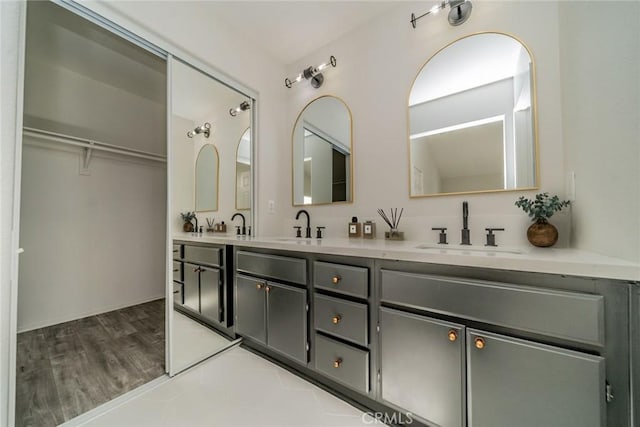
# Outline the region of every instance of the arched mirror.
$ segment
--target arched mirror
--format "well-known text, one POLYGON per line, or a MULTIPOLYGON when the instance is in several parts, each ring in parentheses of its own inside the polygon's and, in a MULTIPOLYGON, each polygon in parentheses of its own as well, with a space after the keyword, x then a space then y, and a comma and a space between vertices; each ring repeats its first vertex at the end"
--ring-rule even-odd
POLYGON ((352 125, 351 114, 346 104, 341 100, 332 96, 324 96, 311 101, 299 115, 294 127, 292 139, 293 153, 293 205, 310 205, 352 201, 352 125))
POLYGON ((483 33, 469 36, 452 43, 439 51, 423 66, 412 87, 409 99, 410 196, 414 197, 446 194, 531 189, 538 187, 537 137, 536 130, 534 64, 528 49, 513 37, 498 33, 483 33))
POLYGON ((238 143, 236 154, 236 209, 241 210, 245 210, 250 209, 251 193, 251 133, 250 128, 247 128, 240 139, 238 143))
POLYGON ((200 150, 196 161, 195 172, 195 210, 199 212, 204 211, 218 211, 218 182, 219 160, 218 153, 215 147, 210 144, 205 144, 200 150))

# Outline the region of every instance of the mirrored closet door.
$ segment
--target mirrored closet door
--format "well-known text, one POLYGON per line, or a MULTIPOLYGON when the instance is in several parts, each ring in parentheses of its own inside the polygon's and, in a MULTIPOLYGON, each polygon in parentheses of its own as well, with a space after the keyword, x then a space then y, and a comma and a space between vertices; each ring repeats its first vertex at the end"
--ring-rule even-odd
MULTIPOLYGON (((250 135, 252 99, 199 69, 174 58, 170 58, 170 96, 171 198, 170 224, 173 232, 182 233, 184 224, 181 214, 195 212, 199 226, 203 231, 195 236, 216 237, 211 224, 227 224, 230 232, 232 215, 241 210, 247 225, 251 224, 251 139, 250 135)), ((170 376, 175 374, 203 360, 235 343, 231 317, 232 303, 230 296, 232 285, 230 266, 232 254, 223 244, 215 248, 201 246, 197 241, 174 242, 173 250, 172 309, 169 314, 170 324, 170 376)))
POLYGON ((25 249, 19 264, 16 381, 16 425, 56 426, 165 374, 165 336, 167 161, 166 59, 52 2, 27 2, 20 224, 20 246, 25 249))

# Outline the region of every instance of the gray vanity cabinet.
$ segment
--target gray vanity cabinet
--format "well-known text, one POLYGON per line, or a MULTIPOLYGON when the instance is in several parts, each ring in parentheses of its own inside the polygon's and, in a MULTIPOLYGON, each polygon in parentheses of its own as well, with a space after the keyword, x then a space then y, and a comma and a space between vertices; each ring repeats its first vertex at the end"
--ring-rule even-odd
POLYGON ((268 281, 265 290, 267 302, 267 342, 268 346, 304 364, 307 364, 307 294, 305 290, 268 281))
POLYGON ((604 342, 604 296, 531 287, 521 285, 388 270, 382 269, 380 323, 381 386, 380 397, 383 402, 411 412, 430 424, 449 426, 489 427, 597 427, 606 425, 606 386, 604 357, 569 349, 580 348, 575 343, 597 346, 604 342), (567 348, 542 343, 546 339, 539 336, 562 337, 567 348), (489 332, 473 329, 478 322, 500 330, 489 332), (525 331, 536 332, 537 341, 524 340, 525 331))
POLYGON ((262 343, 279 352, 304 364, 307 364, 307 294, 306 290, 291 286, 242 275, 236 275, 235 299, 236 303, 236 333, 262 343))
POLYGON ((227 313, 228 301, 227 303, 228 293, 226 289, 225 248, 218 246, 207 246, 192 244, 174 244, 173 254, 174 258, 174 307, 183 313, 194 318, 203 323, 216 327, 230 327, 230 320, 226 318, 232 314, 227 313))
POLYGON ((266 307, 264 291, 266 284, 264 280, 240 275, 236 275, 235 288, 235 329, 237 334, 251 338, 263 344, 266 344, 266 307))
POLYGON ((187 308, 196 312, 200 313, 200 298, 199 281, 200 267, 201 266, 189 263, 184 263, 184 282, 183 291, 184 301, 183 305, 187 308))
POLYGON ((236 333, 256 341, 289 358, 306 365, 308 361, 308 339, 307 335, 308 297, 306 288, 307 276, 307 263, 306 259, 250 251, 238 250, 236 256, 235 297, 236 333))
POLYGON ((172 268, 173 288, 173 292, 174 304, 182 305, 184 304, 183 285, 183 264, 181 260, 181 245, 173 245, 173 264, 172 268))
POLYGON ((184 306, 210 320, 218 322, 222 322, 221 297, 221 287, 222 283, 220 269, 184 262, 184 306))
POLYGON ((467 329, 467 337, 468 427, 598 427, 606 425, 605 375, 604 358, 587 354, 477 330, 467 329))
POLYGON ((463 325, 428 318, 387 308, 380 308, 381 397, 384 403, 407 410, 429 422, 438 425, 452 427, 465 426, 465 380, 464 376, 465 346, 465 334, 463 325))
POLYGON ((202 266, 200 268, 200 311, 201 315, 208 319, 220 322, 223 320, 222 299, 222 287, 221 272, 219 269, 202 266))

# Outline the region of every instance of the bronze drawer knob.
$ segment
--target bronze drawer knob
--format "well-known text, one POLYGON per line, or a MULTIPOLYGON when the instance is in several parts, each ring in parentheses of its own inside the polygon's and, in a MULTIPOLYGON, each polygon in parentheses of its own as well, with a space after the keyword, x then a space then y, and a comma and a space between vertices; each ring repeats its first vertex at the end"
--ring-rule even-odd
POLYGON ((474 339, 475 346, 476 348, 481 350, 481 349, 485 348, 485 341, 483 338, 479 337, 478 337, 474 339))
POLYGON ((332 317, 332 323, 337 325, 341 320, 343 318, 339 314, 332 317))
POLYGON ((456 330, 451 329, 451 330, 448 331, 448 337, 449 341, 454 342, 457 340, 458 336, 458 334, 456 330))
POLYGON ((334 275, 332 278, 332 282, 335 286, 336 285, 341 281, 341 277, 338 275, 334 275))
POLYGON ((333 363, 333 367, 337 369, 338 368, 341 366, 343 361, 342 358, 337 358, 333 363))

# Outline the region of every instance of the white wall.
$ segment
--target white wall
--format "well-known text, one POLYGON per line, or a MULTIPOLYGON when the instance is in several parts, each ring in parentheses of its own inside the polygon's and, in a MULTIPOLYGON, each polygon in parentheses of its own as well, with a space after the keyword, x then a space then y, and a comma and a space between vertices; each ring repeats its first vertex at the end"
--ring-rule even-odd
POLYGON ((159 154, 166 155, 166 108, 164 104, 158 103, 94 79, 90 76, 66 68, 62 65, 41 61, 31 56, 27 58, 25 80, 29 86, 25 93, 24 107, 25 115, 25 126, 33 127, 83 138, 93 139, 107 143, 159 154))
MULTIPOLYGON (((540 161, 543 172, 540 182, 541 190, 564 196, 564 152, 562 144, 561 89, 558 37, 558 4, 551 2, 503 2, 483 1, 475 3, 472 17, 461 27, 449 27, 445 15, 429 16, 419 21, 415 30, 410 26, 409 17, 412 12, 421 13, 429 8, 422 2, 401 2, 393 9, 335 42, 321 48, 288 67, 287 75, 291 75, 329 55, 336 55, 337 67, 326 70, 324 86, 316 90, 303 82, 288 91, 287 127, 292 128, 298 113, 313 98, 327 94, 340 96, 353 112, 354 203, 309 208, 313 225, 327 226, 327 236, 346 237, 346 224, 353 214, 361 219, 374 219, 378 224, 378 238, 386 230, 376 212, 376 208, 405 207, 400 227, 409 239, 436 242, 437 236, 430 227, 439 226, 449 227, 452 242, 459 241, 462 225, 461 206, 463 200, 469 200, 472 243, 483 244, 486 226, 506 227, 497 239, 499 245, 528 245, 525 234, 529 218, 513 204, 523 193, 531 197, 535 192, 514 192, 410 199, 408 177, 407 107, 410 88, 423 63, 443 46, 463 36, 480 31, 502 31, 515 36, 524 42, 531 51, 536 65, 540 151, 540 161)), ((567 246, 569 237, 568 214, 557 214, 552 221, 559 227, 561 235, 559 246, 567 246)), ((280 233, 291 235, 295 208, 285 213, 280 233)), ((292 191, 289 183, 287 193, 292 191)))
POLYGON ((96 153, 91 160, 89 176, 79 175, 78 170, 82 151, 78 149, 67 149, 51 142, 40 143, 29 137, 25 137, 23 146, 20 243, 26 250, 20 259, 18 305, 18 332, 25 331, 164 297, 166 176, 165 163, 132 160, 115 155, 96 153))
POLYGON ((560 2, 560 50, 562 61, 562 81, 564 132, 567 171, 574 171, 576 199, 572 206, 573 226, 573 244, 577 247, 640 263, 640 2, 608 2, 581 2, 580 7, 560 2))

